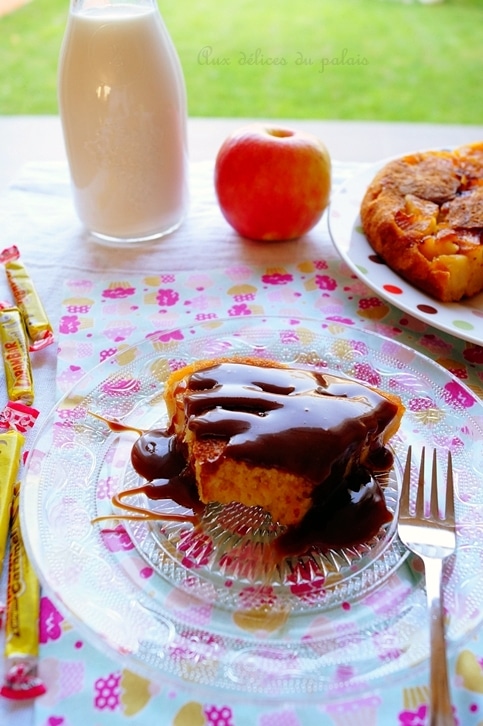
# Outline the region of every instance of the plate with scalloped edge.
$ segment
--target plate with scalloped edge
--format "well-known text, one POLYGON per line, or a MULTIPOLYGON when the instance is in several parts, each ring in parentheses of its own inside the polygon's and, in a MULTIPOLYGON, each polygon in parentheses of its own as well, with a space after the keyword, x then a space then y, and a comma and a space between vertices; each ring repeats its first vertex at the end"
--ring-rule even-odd
POLYGON ((390 269, 369 243, 362 229, 360 215, 360 206, 367 188, 377 172, 392 159, 385 159, 363 170, 346 181, 332 197, 328 212, 328 223, 330 235, 335 248, 351 270, 376 293, 385 300, 402 310, 442 331, 472 343, 483 345, 483 293, 456 303, 443 303, 419 290, 390 269))
POLYGON ((115 521, 93 524, 94 518, 113 513, 112 494, 126 489, 134 480, 129 458, 134 436, 113 431, 91 415, 91 411, 143 429, 164 423, 163 384, 171 371, 200 358, 252 355, 275 359, 300 367, 339 373, 399 394, 407 408, 401 426, 392 443, 397 459, 403 461, 408 443, 452 449, 456 475, 458 550, 447 571, 445 594, 450 648, 466 640, 483 619, 483 580, 481 535, 483 524, 483 404, 444 369, 409 348, 384 337, 347 326, 306 319, 255 317, 248 319, 216 320, 154 335, 96 366, 61 400, 41 428, 29 454, 21 496, 21 519, 28 552, 45 589, 73 624, 97 647, 132 670, 180 688, 194 686, 235 698, 270 699, 298 702, 309 696, 327 701, 402 679, 407 671, 423 665, 429 653, 424 586, 416 560, 407 557, 393 531, 382 537, 382 542, 341 568, 340 583, 329 579, 320 562, 297 560, 289 564, 282 581, 260 582, 209 558, 211 545, 219 546, 215 535, 207 547, 188 530, 180 535, 144 522, 115 521))

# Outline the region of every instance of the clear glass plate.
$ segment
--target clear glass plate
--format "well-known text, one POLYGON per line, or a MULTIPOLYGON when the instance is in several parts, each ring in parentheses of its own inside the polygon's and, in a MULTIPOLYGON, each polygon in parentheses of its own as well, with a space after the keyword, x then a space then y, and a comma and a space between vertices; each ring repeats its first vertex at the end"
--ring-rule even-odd
MULTIPOLYGON (((282 530, 263 509, 234 503, 225 506, 215 503, 208 506, 199 525, 171 522, 161 525, 157 522, 125 521, 131 540, 150 566, 174 586, 212 604, 237 611, 246 594, 250 594, 251 609, 265 608, 267 592, 270 591, 270 607, 293 615, 316 608, 322 611, 358 598, 383 582, 408 554, 397 539, 395 519, 370 540, 357 546, 323 551, 315 546, 303 555, 287 558, 273 565, 270 560, 270 543, 282 530)), ((137 495, 123 499, 129 504, 152 511, 166 514, 186 512, 180 507, 137 495)), ((398 494, 398 478, 394 473, 384 485, 386 504, 393 514, 397 512, 398 494)))
MULTIPOLYGON (((61 401, 44 424, 29 455, 21 499, 23 529, 30 556, 47 591, 75 625, 103 651, 155 680, 228 692, 233 697, 303 699, 309 694, 326 699, 384 684, 425 661, 429 651, 427 619, 422 578, 416 560, 408 559, 391 524, 365 546, 327 553, 314 552, 287 560, 275 571, 260 573, 257 554, 275 525, 260 511, 214 505, 208 509, 202 530, 187 524, 113 520, 92 525, 94 517, 113 513, 111 495, 140 483, 129 462, 135 432, 114 433, 90 412, 142 429, 164 425, 163 384, 172 370, 200 358, 245 355, 265 356, 299 366, 341 373, 398 394, 407 406, 401 428, 392 442, 397 459, 403 461, 408 443, 452 449, 455 466, 459 535, 457 555, 448 566, 445 587, 449 642, 452 646, 467 638, 483 619, 482 531, 483 527, 483 405, 449 373, 416 352, 386 338, 349 327, 305 319, 251 317, 247 319, 217 320, 152 336, 94 368, 61 401)), ((386 488, 389 507, 397 512, 398 465, 386 488)), ((135 495, 133 503, 152 508, 177 508, 174 504, 154 502, 135 495)))

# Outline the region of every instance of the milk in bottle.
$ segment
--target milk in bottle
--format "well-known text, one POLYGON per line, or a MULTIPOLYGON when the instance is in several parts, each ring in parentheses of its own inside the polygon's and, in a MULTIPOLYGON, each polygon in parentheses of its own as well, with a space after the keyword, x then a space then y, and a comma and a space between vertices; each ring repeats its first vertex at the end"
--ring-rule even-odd
POLYGON ((122 4, 115 0, 72 0, 59 63, 59 107, 71 177, 74 201, 79 218, 92 234, 107 243, 122 245, 147 241, 161 237, 179 227, 186 211, 187 194, 186 96, 183 75, 177 54, 154 0, 129 0, 122 4))

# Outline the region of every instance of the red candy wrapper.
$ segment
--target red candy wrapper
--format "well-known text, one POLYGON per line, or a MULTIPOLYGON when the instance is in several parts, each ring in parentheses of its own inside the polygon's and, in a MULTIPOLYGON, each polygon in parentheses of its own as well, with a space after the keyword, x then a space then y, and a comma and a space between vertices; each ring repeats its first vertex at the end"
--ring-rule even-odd
POLYGON ((0 261, 4 264, 7 277, 10 286, 17 306, 22 314, 30 341, 30 350, 33 351, 41 349, 51 344, 54 340, 53 331, 43 306, 33 283, 24 265, 20 260, 20 253, 15 245, 0 252, 0 261))
POLYGON ((0 690, 0 695, 11 700, 25 700, 35 698, 46 693, 46 688, 42 681, 37 675, 37 664, 34 662, 24 660, 11 666, 5 676, 4 684, 0 690))
POLYGON ((24 434, 32 428, 39 414, 38 410, 32 407, 16 401, 9 401, 3 411, 0 411, 0 434, 2 429, 12 429, 24 434))
POLYGON ((38 643, 39 645, 38 626, 40 595, 40 587, 35 573, 28 559, 22 537, 19 518, 19 493, 20 487, 17 483, 14 489, 11 518, 9 564, 5 632, 5 677, 0 693, 3 697, 14 700, 23 700, 35 698, 45 693, 46 688, 37 674, 38 643))

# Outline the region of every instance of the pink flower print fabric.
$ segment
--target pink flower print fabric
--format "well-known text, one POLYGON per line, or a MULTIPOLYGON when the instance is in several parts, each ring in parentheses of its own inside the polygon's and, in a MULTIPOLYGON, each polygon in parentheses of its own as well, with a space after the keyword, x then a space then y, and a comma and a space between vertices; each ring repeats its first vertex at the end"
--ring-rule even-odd
POLYGON ((40 605, 39 630, 39 639, 40 643, 48 643, 49 641, 58 640, 62 634, 62 623, 64 622, 64 618, 49 598, 45 596, 41 598, 40 605))
POLYGON ((101 677, 96 680, 94 684, 94 708, 100 711, 107 710, 114 711, 120 708, 120 687, 121 673, 111 673, 104 677, 101 677))
MULTIPOLYGON (((446 388, 448 407, 471 411, 483 389, 483 348, 435 330, 384 302, 355 277, 328 242, 321 248, 319 257, 292 264, 247 265, 239 263, 201 273, 170 271, 145 275, 82 276, 67 281, 59 322, 58 393, 63 395, 92 367, 114 355, 128 353, 131 346, 150 334, 164 342, 183 340, 190 326, 223 318, 282 315, 294 321, 306 317, 319 320, 321 330, 342 324, 362 328, 387 336, 385 354, 394 362, 396 342, 408 345, 400 361, 401 371, 390 384, 411 391, 410 409, 420 427, 432 421, 434 402, 403 373, 419 353, 437 359, 455 377, 446 388)), ((283 708, 277 703, 258 705, 250 699, 244 703, 187 692, 167 684, 155 684, 121 670, 120 666, 86 642, 47 596, 42 595, 40 623, 40 664, 51 684, 50 693, 35 702, 35 726, 85 726, 89 724, 150 726, 161 718, 167 726, 347 726, 352 721, 365 726, 394 723, 403 726, 426 726, 427 714, 425 701, 403 706, 402 686, 389 683, 386 691, 371 699, 338 711, 313 699, 283 708)), ((166 606, 178 617, 195 628, 211 621, 213 605, 209 602, 200 603, 189 593, 189 577, 211 553, 209 540, 191 541, 189 532, 185 536, 187 579, 185 589, 171 593, 166 606)), ((132 557, 132 579, 156 577, 140 556, 133 556, 132 542, 121 522, 105 522, 100 535, 114 558, 132 557)), ((453 690, 460 725, 477 726, 483 719, 483 698, 459 685, 453 690)), ((291 586, 296 597, 309 604, 315 587, 320 594, 324 587, 323 574, 294 571, 291 586)), ((340 354, 354 358, 354 374, 371 385, 379 385, 379 374, 370 365, 358 363, 359 350, 342 348, 340 354)), ((115 481, 99 482, 97 496, 105 502, 117 485, 115 481)), ((405 686, 419 692, 425 685, 425 676, 409 674, 405 686)), ((351 663, 337 667, 335 677, 342 683, 353 675, 351 663)), ((239 595, 248 610, 255 596, 248 585, 239 595)), ((68 443, 70 433, 60 426, 54 435, 56 444, 68 443)), ((140 382, 127 379, 115 383, 119 391, 129 390, 140 382)), ((374 596, 365 605, 370 612, 386 606, 374 596)), ((194 665, 189 653, 178 653, 188 672, 194 665)), ((297 662, 289 653, 287 662, 280 665, 290 674, 297 662)), ((381 658, 391 658, 391 650, 381 641, 378 652, 381 658)), ((297 332, 288 328, 282 343, 290 346, 297 332)), ((268 586, 263 598, 269 608, 274 592, 268 586)), ((441 443, 449 447, 459 447, 457 430, 451 441, 441 443)), ((345 617, 351 617, 350 602, 340 608, 345 617)), ((186 362, 174 359, 169 363, 173 370, 186 362)), ((483 654, 483 635, 474 646, 483 654)), ((269 647, 269 630, 259 652, 269 647)), ((219 667, 208 658, 202 667, 219 667)), ((307 631, 304 642, 312 644, 312 634, 307 631)), ((215 653, 220 646, 214 643, 206 650, 215 653)), ((474 491, 467 495, 476 499, 481 493, 474 491)))

